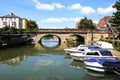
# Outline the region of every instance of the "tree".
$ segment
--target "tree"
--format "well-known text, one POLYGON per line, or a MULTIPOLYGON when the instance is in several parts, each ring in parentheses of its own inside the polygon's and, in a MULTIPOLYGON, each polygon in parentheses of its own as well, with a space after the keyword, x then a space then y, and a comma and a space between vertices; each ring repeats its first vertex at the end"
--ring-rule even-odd
POLYGON ((88 19, 87 18, 86 16, 85 18, 81 19, 78 25, 78 29, 85 30, 90 30, 92 35, 91 40, 92 42, 93 40, 93 30, 95 29, 95 25, 93 24, 92 20, 88 19))
POLYGON ((17 29, 13 27, 6 26, 6 27, 1 28, 1 34, 13 34, 18 33, 18 29, 17 29))
POLYGON ((88 19, 87 18, 86 16, 85 18, 81 19, 78 25, 78 29, 85 30, 91 30, 95 29, 95 25, 93 24, 92 20, 88 19))
POLYGON ((31 31, 35 31, 38 30, 38 24, 37 26, 36 21, 31 20, 27 20, 27 29, 31 31))
POLYGON ((113 16, 110 22, 112 23, 115 28, 116 26, 116 29, 120 31, 120 0, 116 1, 116 2, 112 7, 116 9, 116 12, 113 13, 113 16))

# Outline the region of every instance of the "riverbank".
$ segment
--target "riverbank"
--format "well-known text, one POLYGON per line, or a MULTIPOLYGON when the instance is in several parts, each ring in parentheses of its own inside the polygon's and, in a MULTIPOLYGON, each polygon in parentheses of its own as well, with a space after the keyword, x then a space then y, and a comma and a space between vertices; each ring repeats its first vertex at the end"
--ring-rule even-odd
POLYGON ((116 56, 118 60, 119 59, 120 61, 120 51, 114 50, 109 50, 113 53, 112 54, 116 56))

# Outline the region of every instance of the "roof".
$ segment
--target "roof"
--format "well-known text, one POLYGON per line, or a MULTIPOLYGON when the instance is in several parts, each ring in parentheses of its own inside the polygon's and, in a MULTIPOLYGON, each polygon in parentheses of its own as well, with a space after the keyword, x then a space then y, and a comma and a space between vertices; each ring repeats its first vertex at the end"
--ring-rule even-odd
POLYGON ((10 14, 4 16, 0 16, 0 18, 21 18, 12 13, 8 13, 10 14))
POLYGON ((100 19, 97 25, 97 27, 104 28, 108 26, 109 25, 109 21, 113 18, 109 16, 105 16, 101 19, 100 19))

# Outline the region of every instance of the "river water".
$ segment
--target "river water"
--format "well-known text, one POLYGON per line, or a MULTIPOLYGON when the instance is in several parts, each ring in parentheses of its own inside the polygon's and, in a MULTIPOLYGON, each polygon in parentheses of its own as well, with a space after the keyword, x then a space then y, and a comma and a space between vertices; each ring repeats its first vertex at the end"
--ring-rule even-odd
POLYGON ((70 56, 65 53, 63 49, 68 47, 68 45, 67 43, 63 43, 59 44, 58 43, 57 41, 52 42, 48 41, 46 41, 41 44, 43 45, 36 43, 37 44, 33 44, 22 46, 14 47, 10 48, 0 49, 0 80, 119 80, 117 76, 113 74, 99 73, 94 72, 86 70, 83 62, 80 62, 72 60, 70 56))

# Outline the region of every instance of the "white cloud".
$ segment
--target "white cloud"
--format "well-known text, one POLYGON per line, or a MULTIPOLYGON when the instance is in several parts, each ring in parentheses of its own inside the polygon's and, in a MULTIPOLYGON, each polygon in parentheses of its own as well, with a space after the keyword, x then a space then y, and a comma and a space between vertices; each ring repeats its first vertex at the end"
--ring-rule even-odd
POLYGON ((55 7, 60 9, 61 8, 65 8, 65 6, 64 6, 59 3, 56 3, 52 5, 56 6, 55 7))
POLYGON ((116 11, 116 9, 112 8, 112 7, 113 3, 112 5, 108 6, 110 7, 104 8, 99 7, 101 8, 97 8, 98 15, 99 14, 108 14, 116 11))
POLYGON ((74 18, 67 18, 61 17, 63 18, 48 18, 40 21, 40 23, 52 23, 59 22, 57 23, 70 21, 76 22, 80 20, 81 18, 76 17, 74 18))
POLYGON ((98 20, 93 20, 93 23, 98 24, 98 20))
POLYGON ((38 59, 35 65, 36 65, 35 70, 37 70, 42 69, 51 65, 58 66, 60 66, 62 63, 58 61, 50 60, 45 59, 47 60, 44 59, 38 59))
POLYGON ((47 19, 40 21, 44 23, 48 23, 59 22, 63 22, 69 20, 66 18, 47 18, 47 19))
POLYGON ((69 10, 75 9, 79 9, 83 7, 78 3, 77 3, 75 4, 74 4, 68 7, 67 9, 71 9, 69 10))
POLYGON ((95 12, 95 10, 93 8, 89 7, 82 7, 80 10, 82 14, 90 14, 95 12))
POLYGON ((66 7, 64 6, 59 3, 47 4, 40 3, 38 0, 33 0, 33 2, 34 2, 37 9, 42 10, 53 10, 57 8, 59 9, 64 8, 66 7))
POLYGON ((72 5, 66 8, 69 10, 80 10, 80 13, 85 14, 90 14, 95 12, 96 11, 92 8, 87 6, 83 6, 78 3, 72 5))

